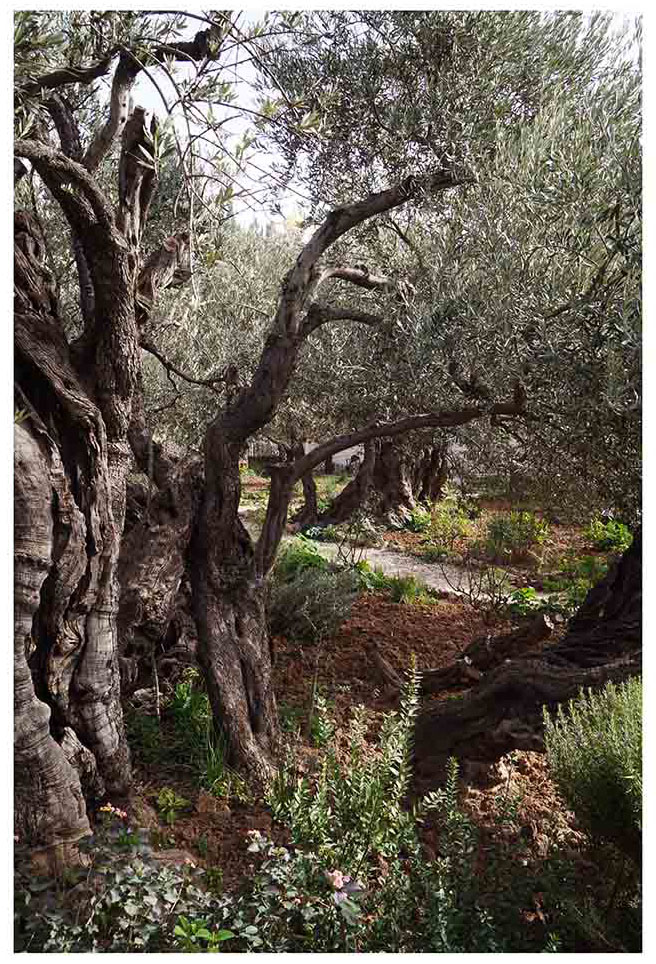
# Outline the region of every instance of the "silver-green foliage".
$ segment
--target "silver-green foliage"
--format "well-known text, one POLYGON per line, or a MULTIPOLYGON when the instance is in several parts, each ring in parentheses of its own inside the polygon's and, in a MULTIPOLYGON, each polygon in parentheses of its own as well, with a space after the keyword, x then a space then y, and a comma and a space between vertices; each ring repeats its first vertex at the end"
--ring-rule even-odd
POLYGON ((317 641, 335 632, 348 617, 359 590, 359 581, 356 573, 349 571, 337 572, 323 568, 304 568, 291 578, 282 578, 274 572, 268 581, 266 603, 269 628, 273 634, 285 636, 291 640, 317 641))
POLYGON ((600 693, 589 690, 567 704, 566 708, 560 706, 553 716, 544 710, 545 736, 550 768, 563 795, 589 833, 594 837, 611 841, 635 857, 639 856, 642 827, 642 679, 634 678, 618 685, 609 682, 600 693))

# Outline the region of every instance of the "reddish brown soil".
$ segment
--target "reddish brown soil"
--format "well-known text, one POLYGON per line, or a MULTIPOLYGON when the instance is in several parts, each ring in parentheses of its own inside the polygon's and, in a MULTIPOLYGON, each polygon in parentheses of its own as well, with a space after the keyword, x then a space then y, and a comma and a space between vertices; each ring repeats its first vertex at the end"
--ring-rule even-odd
POLYGON ((471 640, 487 630, 482 618, 466 605, 443 600, 432 605, 410 605, 390 602, 383 595, 372 594, 361 596, 354 606, 350 617, 339 632, 322 646, 303 647, 280 638, 275 640, 274 686, 281 702, 297 707, 307 707, 311 698, 311 685, 316 673, 317 684, 336 704, 337 709, 347 711, 350 704, 362 703, 375 710, 389 708, 389 699, 384 696, 385 685, 368 653, 369 643, 375 642, 381 654, 402 677, 415 654, 418 669, 437 668, 451 664, 471 640))

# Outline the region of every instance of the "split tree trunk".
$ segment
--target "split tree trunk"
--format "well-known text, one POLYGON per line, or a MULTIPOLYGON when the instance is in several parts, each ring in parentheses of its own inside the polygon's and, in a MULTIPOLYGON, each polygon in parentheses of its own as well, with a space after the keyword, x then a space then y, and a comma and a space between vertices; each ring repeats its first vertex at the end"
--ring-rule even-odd
POLYGON ((448 475, 447 456, 447 443, 440 443, 431 445, 422 450, 421 454, 416 463, 413 485, 413 489, 418 501, 428 504, 441 500, 448 475))
POLYGON ((543 745, 542 706, 551 708, 577 695, 581 687, 599 687, 610 681, 621 681, 641 673, 641 534, 637 533, 632 545, 599 585, 592 589, 578 613, 571 621, 567 635, 552 648, 505 661, 483 677, 480 683, 458 699, 429 704, 419 717, 415 739, 416 773, 420 785, 431 785, 441 780, 447 757, 490 762, 513 749, 541 749, 543 745))

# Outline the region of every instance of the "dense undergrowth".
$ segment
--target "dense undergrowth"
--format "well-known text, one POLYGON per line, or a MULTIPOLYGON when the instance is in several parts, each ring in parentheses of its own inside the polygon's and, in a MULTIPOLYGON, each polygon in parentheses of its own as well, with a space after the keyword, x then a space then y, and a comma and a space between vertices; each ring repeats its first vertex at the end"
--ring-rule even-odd
MULTIPOLYGON (((417 672, 410 670, 398 710, 376 721, 364 707, 356 707, 346 726, 333 719, 326 701, 318 701, 316 713, 322 750, 310 771, 304 764, 296 735, 289 743, 284 761, 265 794, 276 822, 287 827, 291 843, 282 847, 259 831, 251 831, 247 844, 256 866, 237 891, 223 892, 219 873, 192 865, 163 866, 157 861, 154 834, 131 828, 127 814, 109 805, 101 808, 94 838, 85 844, 90 864, 54 880, 34 877, 19 861, 15 913, 17 950, 78 952, 95 951, 316 951, 472 952, 640 949, 639 866, 616 845, 626 840, 617 831, 618 823, 630 830, 632 845, 640 831, 640 681, 607 690, 596 699, 584 695, 547 725, 550 756, 556 778, 592 836, 588 858, 597 862, 596 885, 582 892, 572 855, 555 847, 540 863, 528 858, 517 814, 519 801, 507 793, 498 798, 494 814, 498 835, 483 848, 479 832, 461 804, 457 762, 452 759, 444 787, 416 800, 409 795, 413 727, 419 701, 417 672), (425 848, 429 832, 433 849, 425 848)), ((199 734, 205 725, 206 707, 196 681, 188 679, 178 686, 172 705, 199 734)))

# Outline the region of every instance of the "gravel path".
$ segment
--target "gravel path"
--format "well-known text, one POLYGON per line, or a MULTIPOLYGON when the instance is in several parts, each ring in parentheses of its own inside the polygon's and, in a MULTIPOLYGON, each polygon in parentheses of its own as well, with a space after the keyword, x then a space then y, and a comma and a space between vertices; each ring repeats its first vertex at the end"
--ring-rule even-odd
MULTIPOLYGON (((427 563, 416 557, 400 552, 382 548, 365 548, 357 550, 356 559, 366 559, 372 568, 381 568, 386 575, 403 577, 413 575, 433 590, 448 592, 459 592, 466 576, 462 568, 442 563, 427 563)), ((317 544, 318 552, 327 559, 335 559, 338 555, 338 544, 323 542, 317 544)))
MULTIPOLYGON (((461 567, 439 563, 427 563, 414 556, 384 548, 357 548, 355 559, 365 559, 374 568, 380 568, 388 576, 415 576, 433 590, 447 592, 459 592, 461 585, 466 579, 466 574, 461 567)), ((327 559, 335 559, 338 555, 338 544, 327 542, 315 542, 319 553, 327 559)), ((259 536, 259 527, 250 517, 250 510, 246 507, 240 509, 240 515, 244 524, 253 538, 259 536)), ((294 536, 284 535, 282 542, 289 541, 294 536)))

